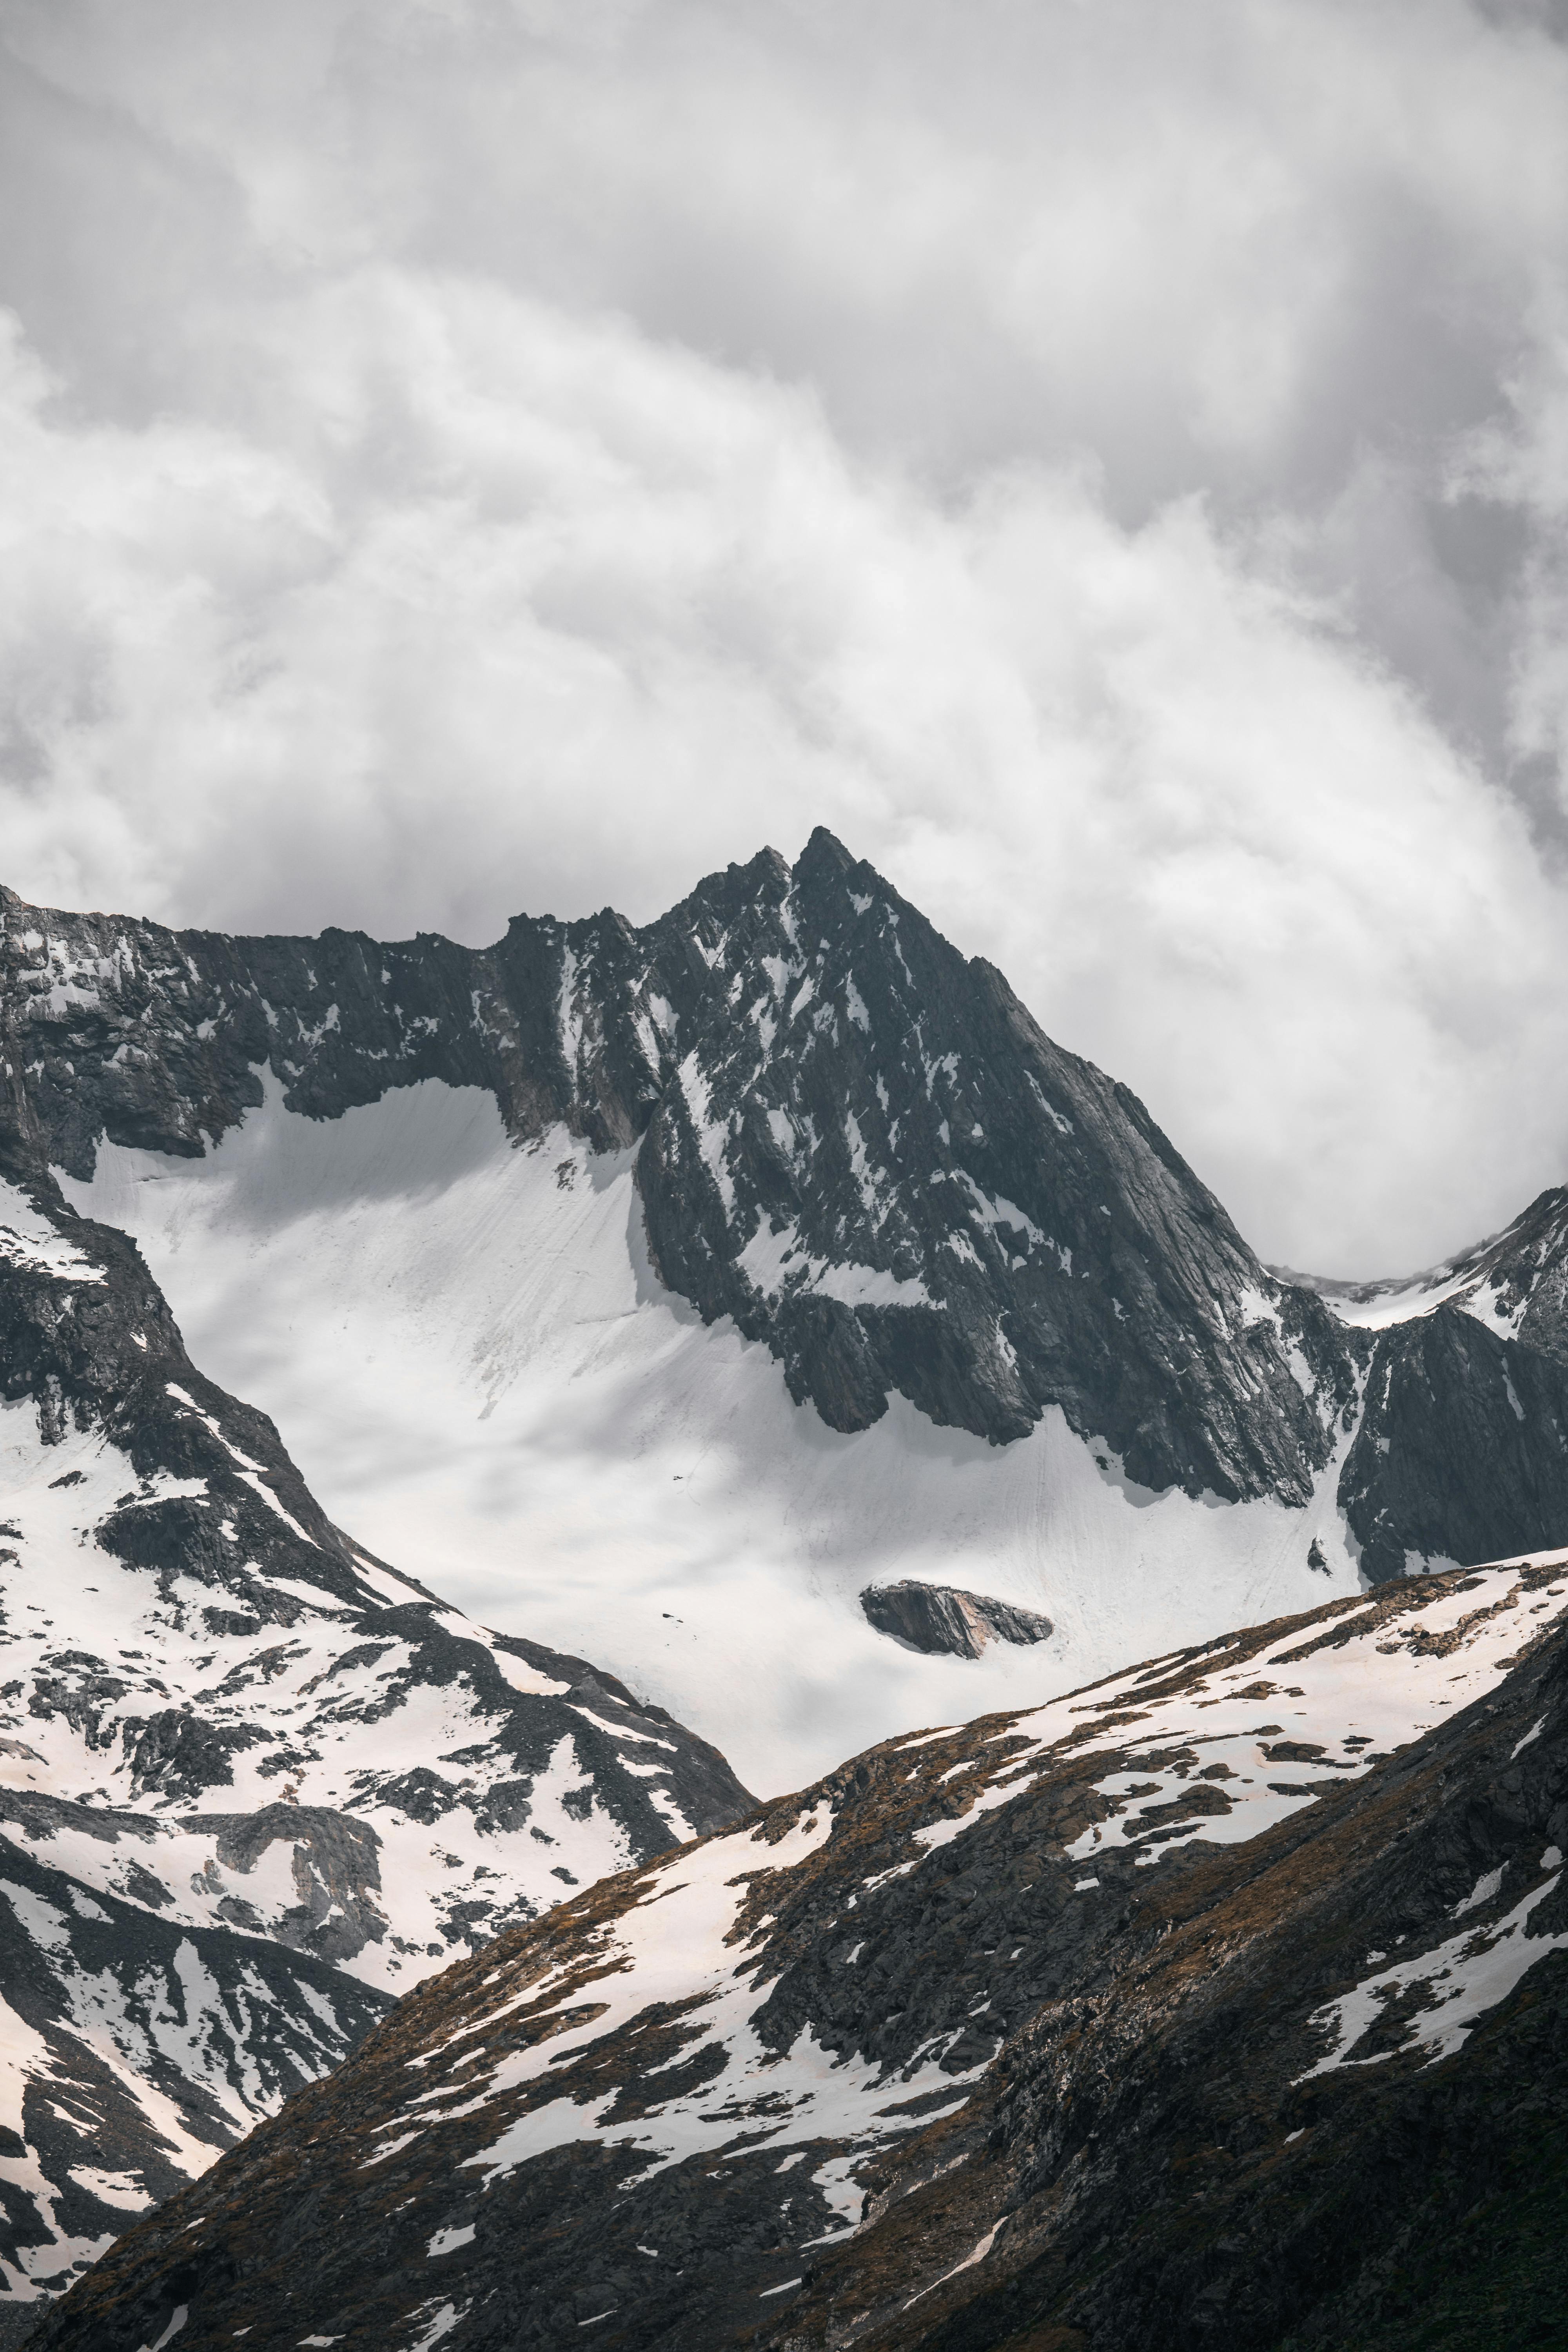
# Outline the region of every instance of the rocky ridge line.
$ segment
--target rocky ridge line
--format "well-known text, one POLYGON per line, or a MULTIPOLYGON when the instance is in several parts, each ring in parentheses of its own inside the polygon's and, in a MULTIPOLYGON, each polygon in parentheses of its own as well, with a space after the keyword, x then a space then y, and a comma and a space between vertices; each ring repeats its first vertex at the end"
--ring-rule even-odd
POLYGON ((637 1147, 636 1176, 655 1265, 668 1286, 771 1348, 792 1392, 840 1431, 867 1427, 900 1391, 933 1421, 1012 1443, 1053 1405, 1097 1448, 1105 1475, 1144 1489, 1304 1504, 1331 1478, 1354 1553, 1372 1580, 1557 1541, 1568 1531, 1568 1346, 1562 1338, 1568 1236, 1563 1195, 1548 1195, 1456 1283, 1409 1291, 1409 1314, 1384 1329, 1360 1328, 1351 1290, 1270 1275, 1130 1091, 1049 1041, 992 965, 960 956, 887 882, 820 828, 793 868, 771 850, 708 879, 668 915, 638 930, 610 911, 578 923, 518 917, 494 948, 473 951, 430 935, 391 945, 337 930, 315 940, 235 939, 120 919, 37 910, 0 890, 0 1113, 29 1165, 89 1177, 100 1135, 150 1150, 195 1155, 262 1099, 261 1070, 270 1065, 290 1108, 323 1120, 425 1078, 488 1089, 522 1147, 561 1125, 601 1152, 637 1147))
POLYGON ((793 870, 772 851, 708 880, 669 914, 638 932, 610 912, 578 924, 518 917, 494 949, 474 952, 432 936, 389 946, 341 931, 312 940, 232 939, 0 903, 5 976, 0 1000, 13 1126, 37 1158, 89 1178, 100 1134, 144 1149, 195 1154, 262 1099, 258 1068, 270 1062, 293 1108, 323 1118, 426 1077, 487 1087, 520 1141, 563 1124, 603 1151, 634 1144, 649 1242, 661 1277, 712 1319, 726 1314, 778 1355, 792 1391, 838 1430, 866 1427, 899 1389, 935 1420, 1005 1441, 1026 1433, 1048 1402, 1109 1446, 1142 1485, 1303 1500, 1331 1452, 1332 1422, 1355 1391, 1332 1321, 1311 1293, 1292 1294, 1282 1317, 1258 1261, 1131 1095, 1046 1038, 991 965, 966 961, 880 877, 819 830, 793 870), (1289 1349, 1315 1366, 1304 1395, 1289 1349))

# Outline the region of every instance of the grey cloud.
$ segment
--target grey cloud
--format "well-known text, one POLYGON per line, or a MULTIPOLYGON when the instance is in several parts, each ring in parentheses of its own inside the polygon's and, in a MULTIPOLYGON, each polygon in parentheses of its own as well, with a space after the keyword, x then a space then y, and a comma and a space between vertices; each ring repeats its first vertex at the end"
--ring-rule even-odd
POLYGON ((995 954, 1055 1033, 1131 1079, 1268 1253, 1350 1272, 1436 1257, 1565 1171, 1564 951, 1557 844, 1568 709, 1560 543, 1568 419, 1557 352, 1568 201, 1568 64, 1549 11, 1421 0, 1230 0, 1196 18, 1141 0, 1044 10, 1005 0, 864 5, 247 0, 216 12, 184 0, 1 5, 0 294, 16 319, 4 358, 10 551, 0 590, 0 800, 9 880, 31 894, 236 925, 493 933, 516 907, 654 912, 706 866, 830 821, 972 949, 995 954))

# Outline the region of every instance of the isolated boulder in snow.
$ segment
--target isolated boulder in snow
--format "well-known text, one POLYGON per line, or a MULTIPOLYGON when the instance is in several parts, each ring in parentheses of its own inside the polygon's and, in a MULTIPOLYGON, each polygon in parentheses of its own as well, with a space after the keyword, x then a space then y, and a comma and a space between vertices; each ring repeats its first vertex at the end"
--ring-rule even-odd
POLYGON ((885 1585, 867 1587, 860 1595, 861 1607, 868 1622, 878 1630, 926 1653, 978 1657, 990 1639, 998 1638, 1018 1644, 1034 1644, 1048 1639, 1054 1628, 1047 1617, 985 1595, 912 1580, 903 1580, 885 1585))

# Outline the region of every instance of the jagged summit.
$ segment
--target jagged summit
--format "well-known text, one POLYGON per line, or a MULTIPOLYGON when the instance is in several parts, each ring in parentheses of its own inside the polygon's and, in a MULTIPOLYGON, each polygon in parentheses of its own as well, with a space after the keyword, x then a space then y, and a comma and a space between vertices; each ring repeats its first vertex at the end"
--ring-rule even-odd
MULTIPOLYGON (((780 1358, 790 1390, 839 1431, 868 1427, 900 1391, 934 1422, 1004 1442, 1025 1435, 1053 1403, 1080 1434, 1100 1437, 1142 1486, 1303 1501, 1327 1456, 1342 1381, 1304 1396, 1274 1317, 1255 1312, 1268 1282, 1229 1221, 1130 1093, 1047 1040, 992 965, 965 960, 870 866, 818 827, 793 869, 773 850, 705 880, 668 915, 637 931, 612 913, 573 923, 518 917, 496 948, 472 951, 434 936, 384 946, 341 930, 317 940, 242 940, 6 907, 7 1018, 61 1049, 29 1065, 18 1037, 11 1116, 42 1155, 79 1180, 91 1179, 100 1140, 193 1157, 261 1101, 260 1066, 277 1070, 288 1108, 327 1119, 426 1077, 490 1090, 514 1139, 531 1141, 557 1123, 600 1152, 638 1145, 637 1179, 657 1271, 710 1321, 726 1315, 780 1358)), ((1307 1357, 1321 1353, 1321 1310, 1307 1297, 1289 1310, 1307 1357)))

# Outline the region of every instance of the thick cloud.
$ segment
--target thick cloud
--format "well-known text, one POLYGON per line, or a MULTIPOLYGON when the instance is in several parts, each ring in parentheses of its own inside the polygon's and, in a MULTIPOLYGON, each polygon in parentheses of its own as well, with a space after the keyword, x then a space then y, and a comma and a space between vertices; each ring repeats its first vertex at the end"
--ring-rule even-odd
POLYGON ((496 933, 514 909, 656 911, 710 866, 829 822, 970 949, 999 961, 1052 1032, 1135 1085, 1266 1253, 1343 1272, 1415 1265, 1497 1223, 1568 1168, 1564 754, 1568 752, 1568 58, 1546 8, 1314 0, 1174 12, 1152 0, 1066 2, 587 1, 0 4, 0 297, 10 308, 1 364, 0 822, 5 877, 29 896, 234 927, 496 933))

